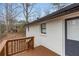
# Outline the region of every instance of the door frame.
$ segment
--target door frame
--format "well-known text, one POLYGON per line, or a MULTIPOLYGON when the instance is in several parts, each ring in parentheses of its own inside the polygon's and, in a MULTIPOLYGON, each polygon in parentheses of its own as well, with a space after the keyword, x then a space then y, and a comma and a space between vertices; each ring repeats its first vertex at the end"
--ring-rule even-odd
MULTIPOLYGON (((65 19, 65 48, 66 48, 66 44, 67 36, 67 21, 77 19, 79 18, 79 16, 75 17, 65 19)), ((66 53, 66 49, 65 50, 65 55, 66 53)))

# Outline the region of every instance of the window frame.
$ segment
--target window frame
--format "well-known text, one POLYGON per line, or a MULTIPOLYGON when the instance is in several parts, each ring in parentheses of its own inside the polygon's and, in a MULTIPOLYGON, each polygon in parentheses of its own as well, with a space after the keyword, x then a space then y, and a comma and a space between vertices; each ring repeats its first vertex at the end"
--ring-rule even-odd
POLYGON ((41 34, 46 34, 46 27, 46 23, 42 23, 41 26, 41 34), (43 31, 44 29, 45 31, 45 32, 43 31))

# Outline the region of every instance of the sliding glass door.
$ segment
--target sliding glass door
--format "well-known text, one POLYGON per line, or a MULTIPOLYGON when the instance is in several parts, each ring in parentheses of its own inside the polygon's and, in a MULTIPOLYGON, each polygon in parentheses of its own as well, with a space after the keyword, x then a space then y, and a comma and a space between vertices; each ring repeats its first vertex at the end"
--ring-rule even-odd
POLYGON ((74 55, 79 55, 79 18, 75 18, 77 19, 71 19, 66 21, 66 27, 65 31, 66 29, 66 34, 65 47, 65 55, 76 56, 74 55))

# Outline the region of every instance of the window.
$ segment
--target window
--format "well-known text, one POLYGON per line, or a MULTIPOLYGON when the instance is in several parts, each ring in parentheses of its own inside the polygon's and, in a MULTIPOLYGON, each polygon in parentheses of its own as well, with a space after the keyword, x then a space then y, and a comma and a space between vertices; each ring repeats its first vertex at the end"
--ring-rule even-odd
POLYGON ((41 32, 42 34, 46 34, 46 23, 42 23, 44 24, 41 24, 41 32))

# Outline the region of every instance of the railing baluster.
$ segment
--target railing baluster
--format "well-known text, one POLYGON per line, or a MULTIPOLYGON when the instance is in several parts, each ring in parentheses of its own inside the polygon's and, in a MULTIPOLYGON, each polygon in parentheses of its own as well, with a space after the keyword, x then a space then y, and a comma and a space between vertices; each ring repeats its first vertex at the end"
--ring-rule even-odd
POLYGON ((25 40, 23 40, 24 44, 23 42, 23 50, 25 50, 25 40))
POLYGON ((11 42, 11 53, 13 53, 13 42, 11 42))
POLYGON ((15 52, 16 47, 15 44, 15 40, 14 42, 14 54, 15 52))
POLYGON ((24 40, 22 40, 22 50, 24 50, 24 40))
POLYGON ((19 52, 20 50, 20 40, 18 40, 19 44, 19 52))
POLYGON ((22 39, 21 41, 21 51, 22 49, 22 39))
POLYGON ((14 52, 14 40, 13 42, 13 54, 14 52))
POLYGON ((17 39, 16 41, 16 53, 17 51, 17 39))
POLYGON ((21 39, 20 45, 21 43, 20 47, 21 45, 20 49, 21 48, 22 51, 22 40, 21 39))
POLYGON ((24 49, 25 51, 27 46, 26 45, 26 40, 24 40, 24 49))
POLYGON ((20 50, 20 39, 19 41, 19 52, 20 50))
POLYGON ((8 42, 6 42, 6 56, 8 56, 8 42))
POLYGON ((11 48, 10 45, 11 47, 11 42, 8 42, 8 46, 9 46, 8 50, 8 54, 12 53, 11 52, 11 48))
POLYGON ((18 39, 17 41, 17 53, 18 51, 18 39))
POLYGON ((14 41, 15 43, 15 51, 14 54, 16 51, 16 41, 14 41))

